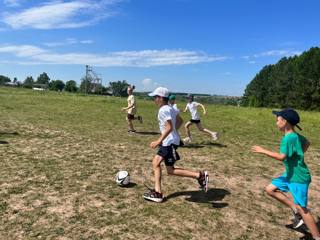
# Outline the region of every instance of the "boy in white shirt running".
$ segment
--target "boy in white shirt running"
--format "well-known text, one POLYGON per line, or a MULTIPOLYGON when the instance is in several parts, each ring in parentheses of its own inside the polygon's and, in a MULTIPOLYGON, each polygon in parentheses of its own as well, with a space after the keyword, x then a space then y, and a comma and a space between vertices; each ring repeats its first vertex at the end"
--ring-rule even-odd
POLYGON ((197 108, 198 108, 198 106, 202 107, 203 111, 203 114, 206 115, 206 110, 204 106, 200 103, 195 102, 194 100, 194 96, 190 94, 188 96, 188 101, 189 101, 184 110, 185 113, 188 109, 190 111, 191 115, 191 119, 185 124, 185 128, 187 136, 183 141, 186 143, 190 143, 192 140, 191 136, 190 129, 189 129, 192 124, 196 124, 197 127, 199 131, 206 133, 210 135, 214 141, 218 139, 218 133, 216 132, 211 131, 205 128, 204 129, 201 123, 200 116, 200 115, 197 108))
POLYGON ((208 189, 209 176, 207 171, 199 171, 197 172, 185 169, 179 168, 174 167, 175 162, 180 159, 179 155, 176 150, 178 147, 180 140, 180 138, 177 132, 176 128, 182 121, 180 117, 172 107, 168 105, 169 90, 160 86, 148 95, 154 97, 155 103, 159 108, 158 117, 159 126, 161 135, 158 139, 150 143, 150 147, 154 149, 159 147, 158 151, 153 159, 152 163, 154 174, 155 184, 155 188, 144 194, 143 197, 147 200, 153 201, 158 203, 163 201, 163 196, 161 188, 161 161, 165 163, 167 172, 169 175, 173 175, 183 177, 187 177, 197 179, 200 186, 206 193, 208 189))
POLYGON ((133 91, 135 88, 134 84, 133 86, 129 85, 127 89, 128 96, 127 103, 128 101, 128 106, 124 108, 122 108, 122 111, 127 111, 127 115, 126 118, 128 125, 128 131, 129 133, 133 133, 136 132, 136 131, 133 126, 133 120, 139 120, 141 124, 142 123, 143 123, 142 117, 140 116, 135 117, 134 115, 135 115, 137 111, 135 97, 134 99, 133 91))

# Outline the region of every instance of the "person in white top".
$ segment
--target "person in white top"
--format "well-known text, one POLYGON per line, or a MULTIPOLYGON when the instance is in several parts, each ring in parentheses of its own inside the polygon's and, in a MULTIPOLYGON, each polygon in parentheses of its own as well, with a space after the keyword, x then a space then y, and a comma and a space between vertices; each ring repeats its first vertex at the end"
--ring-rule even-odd
POLYGON ((169 92, 167 88, 159 87, 148 95, 154 97, 155 104, 159 107, 158 119, 161 136, 150 143, 150 147, 154 149, 158 147, 159 148, 155 156, 152 161, 155 183, 155 188, 145 193, 143 196, 146 200, 157 202, 163 202, 163 195, 161 189, 161 161, 165 163, 168 175, 172 175, 197 179, 200 186, 202 188, 207 192, 208 188, 209 176, 206 171, 201 171, 197 172, 185 169, 174 167, 175 162, 180 159, 179 155, 176 150, 180 141, 180 138, 176 129, 181 125, 182 121, 181 117, 176 112, 168 103, 169 92))
MULTIPOLYGON (((169 97, 169 102, 168 100, 169 106, 170 106, 174 109, 178 116, 179 115, 180 117, 180 109, 178 108, 176 102, 175 104, 176 96, 172 94, 170 94, 169 97)), ((180 142, 179 146, 183 146, 184 144, 182 140, 180 140, 180 142)), ((177 132, 182 124, 183 121, 183 119, 181 123, 181 125, 177 128, 177 132)), ((178 132, 179 136, 181 135, 178 132)))
POLYGON ((211 131, 205 128, 204 129, 201 123, 200 116, 200 115, 198 111, 198 106, 200 106, 203 110, 203 114, 206 115, 206 110, 203 104, 199 103, 194 101, 194 96, 190 94, 188 96, 188 103, 185 108, 184 111, 185 113, 188 109, 190 111, 191 115, 191 119, 185 124, 185 128, 187 136, 187 137, 182 140, 186 143, 190 143, 192 140, 191 134, 189 129, 192 124, 196 124, 197 127, 199 131, 209 134, 212 138, 213 140, 217 140, 218 138, 218 133, 216 132, 211 131))
POLYGON ((136 132, 136 131, 133 126, 133 120, 139 120, 141 124, 142 123, 143 123, 142 117, 140 116, 135 117, 134 115, 136 114, 137 110, 135 99, 133 93, 134 88, 135 90, 135 86, 133 85, 129 85, 127 89, 128 96, 127 100, 128 104, 128 106, 124 108, 122 108, 122 111, 127 111, 127 115, 126 118, 128 125, 128 131, 129 133, 133 133, 136 132))

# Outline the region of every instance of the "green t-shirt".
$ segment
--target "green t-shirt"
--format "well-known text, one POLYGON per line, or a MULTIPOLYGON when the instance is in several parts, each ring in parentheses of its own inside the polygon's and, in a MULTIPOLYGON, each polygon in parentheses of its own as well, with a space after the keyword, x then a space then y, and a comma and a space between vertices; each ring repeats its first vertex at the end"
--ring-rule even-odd
POLYGON ((288 181, 298 183, 311 183, 311 176, 308 168, 304 161, 304 154, 302 146, 307 143, 306 138, 300 135, 295 132, 290 132, 292 133, 287 134, 282 138, 280 146, 280 153, 287 155, 283 162, 286 168, 285 176, 287 177, 288 181))

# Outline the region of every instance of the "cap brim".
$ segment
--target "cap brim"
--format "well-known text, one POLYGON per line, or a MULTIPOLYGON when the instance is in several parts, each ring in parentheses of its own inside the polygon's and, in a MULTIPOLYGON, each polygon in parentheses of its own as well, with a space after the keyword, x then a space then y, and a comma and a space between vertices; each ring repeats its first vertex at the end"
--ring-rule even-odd
POLYGON ((302 128, 300 126, 296 125, 295 125, 298 129, 302 131, 302 128))
POLYGON ((280 111, 277 111, 273 110, 272 113, 273 114, 277 116, 279 116, 280 115, 280 111))
POLYGON ((157 95, 153 92, 152 92, 147 95, 153 97, 157 95))

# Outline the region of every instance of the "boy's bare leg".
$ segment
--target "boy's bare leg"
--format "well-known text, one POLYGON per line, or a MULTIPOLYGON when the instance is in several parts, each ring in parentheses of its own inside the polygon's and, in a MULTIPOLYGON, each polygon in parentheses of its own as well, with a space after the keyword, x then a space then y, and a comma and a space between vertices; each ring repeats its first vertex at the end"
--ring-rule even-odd
POLYGON ((195 172, 190 170, 180 168, 176 168, 172 166, 167 166, 167 171, 169 175, 173 175, 177 176, 186 177, 197 179, 198 179, 200 174, 199 172, 195 172))
POLYGON ((155 187, 155 191, 159 193, 161 193, 161 161, 164 159, 161 156, 157 155, 153 158, 152 164, 153 166, 154 175, 155 187))
POLYGON ((320 237, 320 234, 316 223, 315 220, 308 209, 306 208, 302 208, 301 206, 297 205, 296 206, 296 207, 298 211, 302 217, 304 222, 310 231, 313 237, 313 238, 320 237))
POLYGON ((187 135, 191 140, 191 134, 189 128, 192 124, 192 122, 188 121, 185 125, 185 130, 187 135))
POLYGON ((285 194, 278 190, 278 188, 272 184, 269 184, 265 189, 268 195, 276 199, 282 203, 289 207, 293 210, 294 209, 296 209, 296 206, 293 201, 290 200, 285 194))

